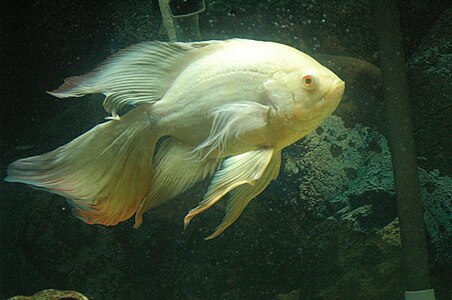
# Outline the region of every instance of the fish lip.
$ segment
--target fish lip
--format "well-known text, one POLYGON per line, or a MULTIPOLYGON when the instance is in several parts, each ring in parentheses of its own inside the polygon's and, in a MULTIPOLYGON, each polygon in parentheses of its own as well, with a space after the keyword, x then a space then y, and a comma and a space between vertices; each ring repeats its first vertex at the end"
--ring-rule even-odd
POLYGON ((332 89, 331 89, 324 95, 323 100, 326 101, 339 101, 342 97, 345 91, 345 82, 339 79, 340 80, 336 80, 334 84, 332 89))

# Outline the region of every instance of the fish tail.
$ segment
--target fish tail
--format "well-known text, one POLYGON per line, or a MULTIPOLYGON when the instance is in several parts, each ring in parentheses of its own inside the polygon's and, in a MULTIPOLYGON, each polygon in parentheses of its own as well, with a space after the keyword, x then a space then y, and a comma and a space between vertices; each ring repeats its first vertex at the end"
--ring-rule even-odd
POLYGON ((8 176, 4 179, 9 182, 19 182, 42 188, 67 198, 74 204, 79 217, 87 223, 92 224, 114 225, 131 217, 136 211, 138 206, 150 188, 152 173, 152 162, 155 145, 161 135, 152 123, 150 116, 153 104, 144 104, 130 111, 119 119, 106 122, 96 126, 89 131, 55 150, 48 153, 18 160, 12 163, 8 169, 8 176))

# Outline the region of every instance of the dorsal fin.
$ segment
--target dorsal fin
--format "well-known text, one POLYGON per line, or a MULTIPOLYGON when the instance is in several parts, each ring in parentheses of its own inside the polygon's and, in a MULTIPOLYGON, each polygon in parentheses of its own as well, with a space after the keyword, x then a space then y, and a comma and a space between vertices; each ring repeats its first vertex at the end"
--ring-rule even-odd
POLYGON ((105 110, 115 116, 120 109, 127 105, 139 105, 145 103, 152 103, 161 99, 179 73, 190 63, 205 52, 200 50, 214 44, 219 44, 219 41, 187 43, 147 42, 133 45, 112 55, 92 71, 84 75, 67 78, 59 88, 48 93, 58 98, 77 97, 93 93, 102 93, 106 96, 104 103, 105 110))

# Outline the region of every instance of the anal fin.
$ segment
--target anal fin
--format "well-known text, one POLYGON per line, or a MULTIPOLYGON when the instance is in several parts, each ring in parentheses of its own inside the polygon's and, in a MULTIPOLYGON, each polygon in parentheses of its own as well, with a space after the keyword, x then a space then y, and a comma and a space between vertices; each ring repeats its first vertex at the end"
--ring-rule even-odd
POLYGON ((195 160, 189 158, 192 147, 184 144, 180 142, 176 139, 171 137, 164 141, 157 151, 151 184, 151 188, 138 207, 135 218, 135 228, 139 227, 142 222, 142 214, 146 211, 162 204, 172 199, 189 188, 197 182, 202 180, 214 172, 216 164, 216 160, 195 160))
POLYGON ((212 239, 218 236, 226 229, 234 223, 239 217, 245 208, 250 202, 253 199, 265 189, 272 180, 276 179, 279 173, 281 161, 280 153, 275 153, 261 177, 252 185, 243 185, 235 189, 231 193, 231 197, 228 201, 226 208, 226 214, 222 222, 211 235, 206 238, 206 240, 212 239))
POLYGON ((223 169, 216 173, 207 193, 205 194, 204 199, 197 207, 189 211, 189 212, 183 221, 186 227, 193 217, 206 210, 217 202, 226 194, 230 191, 238 187, 247 183, 252 185, 262 177, 273 156, 274 150, 270 148, 262 149, 254 150, 227 158, 223 163, 223 169))

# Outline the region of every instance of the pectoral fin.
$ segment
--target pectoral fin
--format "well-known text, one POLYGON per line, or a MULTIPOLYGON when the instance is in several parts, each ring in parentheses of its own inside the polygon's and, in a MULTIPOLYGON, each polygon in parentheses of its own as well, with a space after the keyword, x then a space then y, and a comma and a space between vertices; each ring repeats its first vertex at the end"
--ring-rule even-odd
POLYGON ((227 158, 223 163, 223 169, 216 173, 207 193, 205 194, 204 199, 198 206, 190 211, 185 218, 184 223, 186 227, 193 217, 206 210, 216 203, 218 201, 227 193, 235 188, 247 183, 254 185, 256 181, 260 179, 264 173, 272 158, 274 151, 273 149, 261 149, 251 151, 238 155, 227 158))
POLYGON ((280 153, 274 153, 273 157, 262 175, 259 179, 255 181, 254 185, 243 185, 235 189, 231 193, 231 197, 228 201, 226 209, 226 214, 222 222, 211 235, 206 238, 206 240, 212 239, 218 236, 226 229, 235 222, 249 203, 266 188, 271 181, 278 177, 281 161, 281 157, 280 153))
POLYGON ((213 110, 211 113, 213 117, 212 127, 209 135, 205 141, 196 147, 193 151, 194 156, 200 159, 205 159, 215 150, 222 152, 229 140, 236 138, 242 134, 265 126, 268 122, 268 114, 270 107, 255 102, 247 101, 238 102, 230 104, 230 103, 223 105, 213 110))

